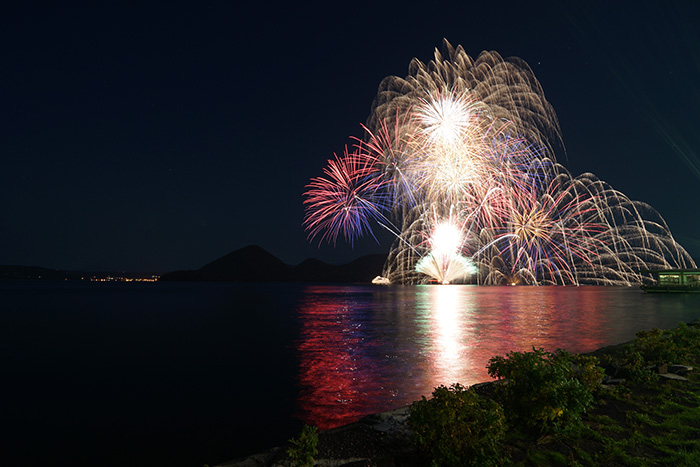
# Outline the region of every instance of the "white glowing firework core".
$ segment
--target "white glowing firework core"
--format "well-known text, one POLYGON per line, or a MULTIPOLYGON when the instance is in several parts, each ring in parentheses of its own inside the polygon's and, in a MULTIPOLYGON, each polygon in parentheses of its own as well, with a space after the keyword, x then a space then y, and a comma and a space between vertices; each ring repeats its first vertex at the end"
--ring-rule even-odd
POLYGON ((423 104, 418 110, 418 114, 424 127, 424 131, 432 142, 442 144, 453 145, 462 141, 464 133, 468 131, 471 119, 469 104, 467 101, 455 98, 451 95, 439 97, 423 104))
POLYGON ((459 227, 447 221, 439 224, 435 227, 429 240, 431 251, 416 264, 416 271, 427 275, 444 284, 448 284, 463 279, 476 272, 476 268, 470 260, 460 254, 463 240, 462 231, 459 227))
POLYGON ((462 234, 461 229, 449 222, 443 222, 435 227, 435 228, 430 239, 432 253, 437 256, 446 258, 455 254, 459 251, 462 243, 462 234))

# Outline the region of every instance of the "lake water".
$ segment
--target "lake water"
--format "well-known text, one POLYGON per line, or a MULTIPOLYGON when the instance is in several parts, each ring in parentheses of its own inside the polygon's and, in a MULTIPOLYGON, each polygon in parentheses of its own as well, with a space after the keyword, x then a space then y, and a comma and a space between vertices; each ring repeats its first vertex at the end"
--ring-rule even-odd
POLYGON ((485 367, 490 356, 539 347, 584 352, 631 339, 636 331, 653 327, 668 328, 700 317, 700 295, 649 295, 635 288, 590 287, 368 286, 346 285, 193 283, 162 283, 0 282, 0 351, 3 375, 2 398, 3 439, 8 447, 0 455, 1 465, 211 465, 276 445, 296 434, 303 422, 326 428, 354 421, 367 414, 407 405, 441 384, 471 384, 489 379, 485 367))

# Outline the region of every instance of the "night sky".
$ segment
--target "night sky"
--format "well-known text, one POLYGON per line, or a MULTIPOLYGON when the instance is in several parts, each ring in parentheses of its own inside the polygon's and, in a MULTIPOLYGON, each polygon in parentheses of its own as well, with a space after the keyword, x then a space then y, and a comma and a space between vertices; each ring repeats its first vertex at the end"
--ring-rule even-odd
POLYGON ((428 62, 444 37, 475 58, 481 50, 495 50, 505 57, 518 56, 529 63, 558 115, 567 152, 556 156, 574 175, 589 171, 635 200, 650 203, 666 220, 674 236, 698 262, 700 253, 700 7, 697 2, 584 2, 571 8, 568 2, 434 2, 373 4, 324 2, 321 7, 297 2, 245 2, 173 2, 141 7, 114 2, 95 2, 90 8, 15 6, 0 14, 1 79, 0 174, 0 263, 80 270, 166 271, 197 268, 244 245, 258 244, 291 265, 311 256, 332 263, 345 262, 367 253, 388 252, 392 238, 380 234, 380 245, 370 238, 350 245, 310 244, 303 229, 303 193, 310 178, 321 175, 327 160, 351 143, 350 136, 360 136, 380 81, 387 75, 405 76, 412 57, 428 62))

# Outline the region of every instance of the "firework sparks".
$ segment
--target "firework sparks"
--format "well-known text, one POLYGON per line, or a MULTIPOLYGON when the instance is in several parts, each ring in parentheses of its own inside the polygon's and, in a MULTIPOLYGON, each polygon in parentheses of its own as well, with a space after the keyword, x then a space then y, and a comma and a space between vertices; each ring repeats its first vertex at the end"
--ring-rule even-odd
POLYGON ((643 269, 696 267, 691 257, 676 243, 661 216, 649 206, 633 201, 589 173, 574 178, 554 157, 554 148, 562 145, 556 115, 529 67, 519 59, 503 59, 496 53, 483 52, 475 60, 445 41, 443 54, 436 50, 434 60, 426 64, 414 59, 407 78, 389 77, 382 81, 363 139, 358 141, 355 151, 329 161, 323 177, 313 178, 307 188, 305 226, 311 236, 334 243, 340 234, 349 240, 371 233, 372 221, 392 230, 396 236, 382 275, 397 283, 474 281, 483 284, 640 284, 643 269))
POLYGON ((415 270, 434 279, 443 284, 447 284, 465 279, 471 274, 475 273, 476 269, 469 259, 460 254, 463 243, 464 230, 449 220, 438 223, 434 228, 428 242, 430 247, 429 253, 420 259, 416 265, 415 270))
POLYGON ((336 242, 338 235, 342 234, 350 242, 366 233, 371 233, 370 219, 382 218, 380 211, 384 208, 383 203, 382 182, 376 175, 376 160, 366 156, 348 152, 347 147, 344 155, 328 161, 328 166, 324 169, 325 177, 313 178, 307 187, 306 198, 307 209, 304 224, 311 233, 311 238, 321 234, 321 241, 326 240, 336 242))

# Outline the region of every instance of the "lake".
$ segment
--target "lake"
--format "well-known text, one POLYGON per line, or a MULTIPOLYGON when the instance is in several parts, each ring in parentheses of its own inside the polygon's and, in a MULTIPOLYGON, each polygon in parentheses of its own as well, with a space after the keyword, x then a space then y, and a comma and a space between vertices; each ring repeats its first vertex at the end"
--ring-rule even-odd
POLYGON ((365 415, 409 404, 441 384, 469 384, 489 380, 485 367, 490 357, 514 350, 565 348, 573 352, 586 352, 632 339, 636 331, 656 327, 668 328, 700 317, 700 295, 651 295, 634 288, 594 287, 372 286, 256 283, 106 283, 100 282, 0 282, 0 346, 4 376, 2 384, 4 448, 0 464, 55 465, 211 465, 277 445, 297 434, 303 422, 326 428, 357 420, 365 415))

